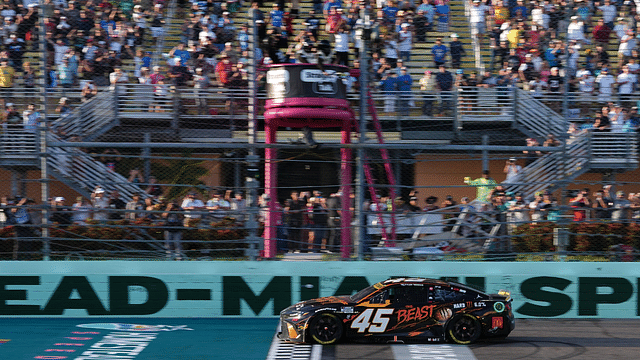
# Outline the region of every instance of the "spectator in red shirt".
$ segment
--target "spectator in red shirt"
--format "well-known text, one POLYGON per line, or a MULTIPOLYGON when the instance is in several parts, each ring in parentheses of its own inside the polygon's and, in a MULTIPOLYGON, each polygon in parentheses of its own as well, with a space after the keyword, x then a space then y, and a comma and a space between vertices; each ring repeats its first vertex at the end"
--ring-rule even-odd
POLYGON ((603 19, 599 19, 597 24, 594 28, 592 32, 595 41, 597 45, 602 46, 605 51, 607 50, 610 36, 612 29, 605 24, 603 19))
POLYGON ((226 87, 230 84, 229 74, 232 68, 232 64, 227 54, 223 53, 221 56, 221 61, 216 64, 215 72, 219 83, 221 87, 226 87))

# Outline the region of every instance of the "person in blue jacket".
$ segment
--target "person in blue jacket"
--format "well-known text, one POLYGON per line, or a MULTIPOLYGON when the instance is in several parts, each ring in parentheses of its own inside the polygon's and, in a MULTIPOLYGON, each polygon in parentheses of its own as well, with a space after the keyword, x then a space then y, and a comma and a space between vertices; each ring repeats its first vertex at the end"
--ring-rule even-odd
POLYGON ((395 112, 395 104, 397 89, 397 79, 395 71, 386 71, 383 76, 379 83, 380 87, 384 94, 384 112, 387 113, 395 112))
POLYGON ((409 103, 411 99, 411 95, 412 79, 410 74, 408 74, 406 67, 401 67, 401 74, 396 80, 397 84, 397 88, 399 95, 399 99, 398 104, 400 115, 405 116, 409 116, 409 103))
POLYGON ((448 52, 448 48, 444 45, 443 46, 441 37, 436 39, 436 44, 432 47, 432 51, 433 59, 435 64, 435 68, 446 63, 446 57, 448 52))

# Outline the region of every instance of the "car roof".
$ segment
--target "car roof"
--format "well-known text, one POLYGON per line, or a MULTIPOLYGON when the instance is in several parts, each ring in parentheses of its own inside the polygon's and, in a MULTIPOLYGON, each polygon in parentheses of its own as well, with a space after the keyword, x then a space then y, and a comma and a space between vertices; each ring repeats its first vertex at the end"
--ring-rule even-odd
POLYGON ((460 283, 431 278, 411 277, 391 277, 377 284, 380 284, 379 289, 393 285, 398 284, 407 284, 440 285, 454 286, 460 288, 467 290, 472 290, 476 292, 483 293, 482 291, 460 283))

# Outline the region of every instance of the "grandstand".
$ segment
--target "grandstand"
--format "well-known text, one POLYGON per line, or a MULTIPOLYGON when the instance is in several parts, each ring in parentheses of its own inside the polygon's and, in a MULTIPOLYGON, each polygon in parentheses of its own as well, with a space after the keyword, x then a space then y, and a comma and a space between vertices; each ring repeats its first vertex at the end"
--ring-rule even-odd
MULTIPOLYGON (((116 4, 85 8, 83 0, 57 9, 37 6, 15 7, 21 14, 4 16, 26 24, 35 13, 44 15, 30 26, 18 26, 3 39, 16 81, 2 88, 4 105, 12 102, 14 109, 5 111, 0 152, 1 178, 5 185, 5 212, 15 208, 19 194, 34 199, 43 206, 53 197, 93 199, 98 188, 117 193, 128 203, 136 193, 152 203, 121 211, 112 224, 90 223, 101 230, 117 230, 103 238, 75 231, 31 233, 30 238, 54 236, 64 239, 56 249, 62 256, 104 256, 105 252, 119 256, 164 257, 162 244, 138 244, 162 239, 162 228, 146 229, 147 221, 159 227, 165 208, 159 197, 181 200, 187 192, 197 191, 206 203, 212 192, 245 191, 249 131, 248 91, 249 73, 245 70, 254 54, 259 64, 258 76, 263 79, 267 56, 274 63, 293 61, 304 42, 293 38, 306 30, 314 2, 304 2, 282 14, 270 15, 273 3, 259 3, 265 26, 260 52, 242 54, 245 38, 238 35, 243 24, 252 25, 248 3, 230 10, 226 2, 174 1, 152 3, 134 0, 132 9, 116 4), (80 10, 92 14, 96 30, 79 34, 80 22, 70 18, 80 10), (75 250, 66 242, 79 236, 108 243, 75 250), (33 114, 26 106, 33 103, 47 120, 42 132, 34 131, 33 114), (142 231, 117 235, 131 212, 142 231), (157 177, 165 192, 157 196, 149 192, 151 175, 157 177), (95 42, 104 49, 99 61, 86 58, 95 42), (65 68, 70 61, 78 63, 70 83, 65 68), (273 16, 284 16, 282 29, 272 26, 273 16), (208 15, 212 25, 201 33, 198 29, 208 15), (10 43, 12 34, 21 40, 22 51, 10 43), (134 245, 117 242, 115 236, 129 237, 134 245), (34 77, 14 56, 19 50, 21 63, 29 63, 34 77), (70 32, 65 29, 63 15, 72 23, 70 32), (139 167, 144 175, 139 177, 129 171, 139 167), (121 68, 126 77, 117 78, 115 68, 121 68), (148 75, 137 73, 148 63, 148 75), (143 57, 125 53, 141 50, 143 57), (110 148, 118 149, 117 153, 103 154, 110 148), (76 55, 66 52, 75 45, 76 55)), ((357 143, 362 135, 366 157, 373 166, 376 190, 383 197, 390 193, 382 168, 383 161, 374 150, 386 146, 391 152, 401 210, 406 213, 417 188, 422 202, 429 197, 475 198, 475 187, 464 187, 463 178, 491 169, 493 177, 500 183, 505 160, 514 157, 523 169, 505 185, 505 193, 522 193, 528 202, 546 190, 558 197, 557 206, 569 215, 569 190, 592 184, 612 184, 627 192, 640 192, 640 184, 635 182, 638 164, 636 129, 640 119, 611 110, 605 131, 594 130, 592 114, 605 105, 631 111, 640 98, 634 87, 629 93, 622 84, 603 94, 604 85, 596 77, 606 65, 616 76, 632 55, 617 61, 620 40, 612 29, 608 49, 610 65, 594 64, 591 92, 579 75, 595 42, 589 31, 580 45, 569 43, 567 28, 580 5, 551 22, 564 53, 573 45, 580 56, 558 56, 561 84, 553 89, 551 68, 530 74, 526 67, 532 44, 512 46, 518 54, 498 64, 487 34, 482 42, 474 37, 474 23, 469 22, 473 1, 435 1, 430 11, 447 13, 433 16, 433 27, 425 32, 425 41, 417 41, 419 7, 406 2, 392 6, 371 4, 373 39, 366 44, 386 57, 380 34, 395 35, 405 22, 413 33, 410 60, 403 63, 412 79, 408 109, 387 109, 384 102, 405 95, 400 89, 383 90, 375 73, 378 63, 366 71, 352 72, 349 98, 356 117, 360 117, 357 79, 367 73, 376 110, 361 114, 370 125, 374 116, 380 119, 384 145, 380 145, 371 135, 352 133, 352 142, 357 143), (432 51, 439 38, 448 50, 456 34, 465 53, 458 69, 452 69, 450 54, 445 59, 453 87, 449 90, 422 91, 419 80, 427 70, 438 77, 432 51), (430 102, 436 112, 424 113, 422 103, 430 102), (545 87, 528 80, 545 75, 545 87), (527 151, 526 138, 539 142, 527 151), (541 146, 552 135, 559 140, 541 146), (484 71, 493 69, 493 75, 484 78, 484 71)), ((338 193, 340 132, 334 128, 313 131, 315 140, 324 146, 312 151, 298 141, 298 131, 283 128, 278 134, 281 155, 278 197, 284 208, 290 191, 338 193)), ((471 224, 465 212, 445 206, 434 213, 440 224, 427 224, 423 218, 410 220, 399 237, 458 241, 458 247, 485 253, 494 244, 515 234, 499 215, 486 218, 495 231, 471 224), (459 220, 453 227, 442 221, 454 214, 459 220), (464 227, 473 227, 472 236, 465 232, 464 227)), ((201 221, 203 229, 222 228, 234 235, 207 235, 197 240, 208 242, 224 240, 222 246, 190 245, 190 257, 257 256, 246 251, 249 226, 240 220, 219 225, 221 219, 237 219, 242 209, 225 208, 226 216, 214 216, 218 205, 191 211, 213 221, 201 221)), ((349 32, 349 67, 359 54, 356 45, 361 3, 340 3, 349 32)), ((314 44, 335 43, 336 34, 325 30, 325 15, 317 14, 321 28, 314 44)), ((259 144, 265 142, 261 107, 256 130, 259 144)), ((496 21, 495 9, 487 8, 486 29, 493 29, 496 21)), ((547 62, 545 37, 534 46, 547 62)), ((51 217, 54 209, 32 205, 32 217, 38 210, 51 217)), ((605 12, 597 9, 589 21, 592 27, 605 12)), ((360 211, 381 208, 380 204, 354 206, 360 211)), ((34 220, 31 228, 39 231, 48 228, 34 220)), ((354 188, 362 187, 366 180, 354 178, 354 188)), ((531 39, 523 29, 515 38, 531 39)), ((257 97, 261 105, 266 97, 261 89, 257 97)), ((630 13, 625 9, 616 13, 626 19, 630 13)), ((189 236, 198 238, 198 233, 187 228, 189 236)), ((8 231, 4 237, 21 237, 8 231)), ((15 257, 17 248, 6 252, 15 257)), ((63 204, 72 211, 70 200, 63 204)), ((376 245, 393 245, 383 241, 376 245)))

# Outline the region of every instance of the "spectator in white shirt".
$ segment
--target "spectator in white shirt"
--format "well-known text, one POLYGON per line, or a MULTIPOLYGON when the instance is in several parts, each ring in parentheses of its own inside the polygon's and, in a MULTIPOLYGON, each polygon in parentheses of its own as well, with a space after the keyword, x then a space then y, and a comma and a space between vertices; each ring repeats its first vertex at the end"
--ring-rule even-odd
POLYGON ((583 22, 579 21, 578 16, 571 16, 571 22, 568 27, 567 32, 567 36, 568 40, 575 40, 581 42, 585 42, 584 30, 584 26, 583 22))
POLYGON ((410 25, 407 23, 403 23, 401 26, 401 30, 398 34, 399 41, 398 46, 400 57, 403 61, 407 62, 411 60, 412 40, 412 33, 410 29, 410 25))
POLYGON ((486 32, 486 15, 490 13, 490 8, 483 3, 479 0, 474 0, 471 8, 470 9, 470 17, 471 29, 472 35, 478 38, 478 41, 482 42, 483 37, 486 32))
POLYGON ((627 34, 622 37, 620 41, 618 52, 618 66, 622 68, 622 65, 628 61, 632 54, 632 51, 636 48, 637 42, 634 33, 632 29, 628 29, 627 34))
POLYGON ((340 65, 349 66, 349 35, 344 25, 343 25, 338 28, 336 33, 334 34, 335 38, 335 46, 334 48, 336 56, 336 63, 340 65))
POLYGON ((613 90, 613 85, 616 81, 613 75, 609 74, 607 68, 602 68, 600 75, 597 76, 596 81, 598 85, 598 89, 599 93, 598 100, 600 102, 607 102, 611 101, 611 97, 613 90))
POLYGON ((617 79, 618 91, 620 95, 628 95, 633 93, 635 85, 637 81, 637 76, 631 73, 628 64, 622 67, 623 72, 618 75, 617 79))

